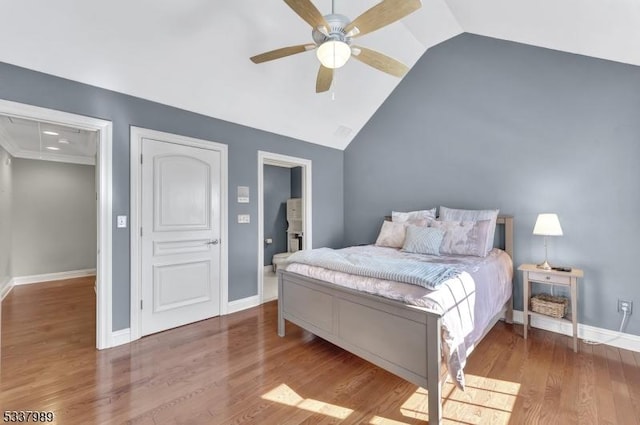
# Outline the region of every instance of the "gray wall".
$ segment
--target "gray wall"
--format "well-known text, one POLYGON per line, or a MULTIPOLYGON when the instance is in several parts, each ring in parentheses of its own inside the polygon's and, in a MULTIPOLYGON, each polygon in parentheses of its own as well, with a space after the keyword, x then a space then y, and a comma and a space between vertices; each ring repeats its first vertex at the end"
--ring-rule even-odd
MULTIPOLYGON (((440 206, 475 208, 499 207, 503 213, 515 215, 515 264, 541 261, 544 254, 542 238, 531 235, 537 212, 558 212, 565 236, 550 239, 549 255, 552 262, 585 269, 585 278, 579 282, 579 322, 616 331, 623 316, 616 311, 618 297, 635 301, 636 308, 626 331, 640 336, 640 288, 635 267, 639 252, 640 170, 640 68, 627 65, 466 34, 429 49, 345 151, 345 243, 350 244, 374 241, 382 217, 391 211, 440 206)), ((522 309, 520 275, 515 287, 516 308, 522 309)))
POLYGON ((12 190, 12 167, 13 169, 12 159, 8 152, 0 146, 0 295, 4 287, 12 277, 11 262, 11 235, 12 217, 11 212, 12 190))
MULTIPOLYGON (((130 126, 136 126, 219 142, 229 145, 229 300, 236 300, 257 294, 257 203, 255 195, 250 204, 238 204, 235 199, 237 186, 250 186, 250 193, 257 193, 257 151, 261 150, 309 159, 313 161, 313 214, 314 246, 338 246, 342 244, 343 221, 343 152, 200 115, 179 109, 14 66, 0 62, 0 98, 113 121, 113 228, 113 331, 129 327, 130 291, 130 260, 129 229, 116 229, 115 220, 116 215, 129 215, 130 182, 129 177, 129 151, 130 126), (252 214, 251 224, 237 224, 236 215, 245 213, 252 214)), ((225 98, 210 101, 226 102, 225 98)))
POLYGON ((12 272, 14 277, 96 268, 96 229, 95 166, 26 159, 13 158, 12 244, 12 272))
POLYGON ((291 170, 291 198, 302 198, 302 167, 292 167, 291 170))
POLYGON ((291 169, 269 165, 264 165, 263 187, 264 211, 264 234, 265 238, 273 238, 273 244, 265 244, 264 249, 264 266, 272 264, 272 258, 275 253, 287 252, 287 238, 286 231, 288 226, 286 216, 286 202, 291 196, 291 187, 292 183, 291 174, 291 169))

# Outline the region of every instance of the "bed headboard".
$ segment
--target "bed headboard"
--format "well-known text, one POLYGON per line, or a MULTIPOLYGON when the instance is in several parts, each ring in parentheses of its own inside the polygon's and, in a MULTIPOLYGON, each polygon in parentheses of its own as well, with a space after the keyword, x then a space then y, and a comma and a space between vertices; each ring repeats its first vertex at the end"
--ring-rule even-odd
MULTIPOLYGON (((513 232, 513 216, 509 215, 499 215, 497 219, 497 225, 504 225, 504 249, 509 255, 513 260, 514 256, 513 249, 514 245, 513 232)), ((391 221, 391 216, 385 216, 385 221, 391 221)))
POLYGON ((504 249, 509 255, 512 259, 514 258, 513 251, 514 246, 513 233, 513 216, 507 215, 499 215, 497 221, 497 225, 504 225, 504 249))

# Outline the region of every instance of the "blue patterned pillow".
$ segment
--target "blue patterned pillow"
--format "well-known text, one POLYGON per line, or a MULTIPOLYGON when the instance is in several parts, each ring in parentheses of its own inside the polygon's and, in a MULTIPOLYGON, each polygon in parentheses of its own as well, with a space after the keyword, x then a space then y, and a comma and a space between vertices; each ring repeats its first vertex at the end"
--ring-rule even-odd
POLYGON ((440 248, 445 232, 443 229, 419 226, 409 225, 406 230, 406 235, 404 244, 402 250, 406 252, 435 255, 440 255, 440 248))

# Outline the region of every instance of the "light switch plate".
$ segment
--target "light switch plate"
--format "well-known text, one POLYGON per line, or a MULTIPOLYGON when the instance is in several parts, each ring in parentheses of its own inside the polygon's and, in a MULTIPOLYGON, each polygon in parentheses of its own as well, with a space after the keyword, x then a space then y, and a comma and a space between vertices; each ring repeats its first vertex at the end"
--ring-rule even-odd
POLYGON ((237 222, 240 224, 246 224, 250 223, 250 215, 248 214, 239 214, 237 218, 237 222))
POLYGON ((120 228, 126 228, 127 226, 127 216, 125 215, 121 215, 117 216, 117 227, 120 228))
POLYGON ((250 200, 249 195, 249 187, 247 186, 238 186, 237 189, 237 202, 240 203, 249 203, 250 200))

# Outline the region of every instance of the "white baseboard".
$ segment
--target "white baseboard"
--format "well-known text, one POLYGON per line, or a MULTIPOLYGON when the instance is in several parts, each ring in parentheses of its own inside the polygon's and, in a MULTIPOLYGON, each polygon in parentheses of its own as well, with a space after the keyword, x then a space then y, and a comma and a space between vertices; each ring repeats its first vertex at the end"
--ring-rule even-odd
POLYGON ((130 343, 131 341, 131 335, 130 328, 124 329, 112 332, 111 337, 109 348, 110 348, 130 343))
MULTIPOLYGON (((633 351, 640 352, 640 336, 624 333, 620 333, 610 330, 582 324, 578 323, 578 338, 590 341, 602 343, 608 345, 633 351)), ((572 325, 568 322, 559 322, 550 318, 548 319, 536 316, 531 318, 531 326, 537 328, 566 335, 572 336, 572 325)), ((523 311, 514 310, 514 323, 523 324, 523 311)))
POLYGON ((12 278, 7 278, 3 280, 5 281, 1 283, 0 284, 0 302, 8 295, 13 287, 14 283, 12 278))
POLYGON ((21 285, 45 282, 51 281, 68 279, 92 275, 96 275, 96 268, 92 269, 86 269, 44 274, 36 275, 25 276, 15 277, 12 280, 14 285, 21 285))
POLYGON ((253 296, 229 302, 227 312, 229 314, 247 309, 258 306, 260 302, 258 294, 253 296))

